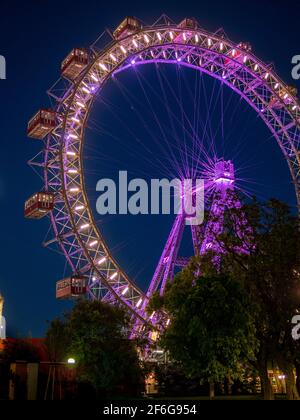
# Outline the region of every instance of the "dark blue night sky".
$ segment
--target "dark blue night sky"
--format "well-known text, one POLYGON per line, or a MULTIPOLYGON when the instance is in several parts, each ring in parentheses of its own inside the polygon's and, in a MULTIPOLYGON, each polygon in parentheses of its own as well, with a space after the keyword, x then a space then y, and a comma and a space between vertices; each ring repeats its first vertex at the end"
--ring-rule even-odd
MULTIPOLYGON (((0 162, 1 254, 0 289, 5 298, 5 312, 10 336, 24 335, 43 336, 47 321, 58 315, 71 304, 55 301, 55 282, 69 273, 62 255, 42 248, 41 244, 49 230, 49 220, 33 221, 23 219, 23 205, 28 196, 42 187, 42 182, 25 163, 40 150, 42 144, 26 137, 26 123, 38 108, 50 105, 45 91, 58 79, 60 62, 74 46, 89 46, 105 28, 115 28, 126 15, 134 15, 151 24, 164 12, 176 22, 193 15, 205 29, 213 31, 222 26, 231 40, 250 42, 256 55, 266 62, 273 62, 279 76, 289 84, 300 85, 291 78, 291 57, 300 53, 299 21, 300 17, 300 1, 208 1, 163 2, 106 2, 89 0, 73 2, 65 0, 41 1, 10 1, 0 5, 0 54, 5 56, 7 63, 7 80, 0 80, 0 99, 1 145, 0 162)), ((134 112, 139 103, 145 103, 138 109, 153 129, 151 134, 158 138, 160 134, 146 105, 141 82, 155 111, 162 111, 155 97, 163 92, 157 79, 168 80, 174 92, 178 94, 178 81, 191 89, 195 84, 195 75, 190 69, 142 66, 136 70, 128 70, 107 84, 92 113, 87 132, 85 159, 91 205, 95 207, 95 185, 98 178, 105 176, 116 177, 118 169, 128 170, 130 177, 160 177, 167 175, 142 151, 143 147, 152 148, 153 156, 159 153, 158 146, 152 143, 151 136, 134 112), (123 128, 122 121, 132 128, 131 134, 123 128), (144 147, 138 144, 136 137, 143 137, 144 147), (105 134, 104 127, 109 128, 110 135, 105 134), (120 138, 126 146, 119 145, 120 138), (126 88, 131 94, 126 96, 126 88)), ((294 206, 295 200, 287 167, 278 147, 256 115, 226 88, 222 88, 206 76, 201 79, 209 96, 214 90, 222 90, 223 105, 229 104, 222 132, 216 132, 216 127, 222 115, 220 99, 215 99, 215 108, 210 110, 212 127, 215 134, 215 146, 218 154, 233 160, 242 179, 241 186, 262 198, 275 196, 287 201, 294 206)), ((95 214, 117 259, 142 288, 146 287, 164 243, 172 220, 161 216, 142 217, 124 216, 101 218, 95 214)), ((181 97, 187 110, 192 110, 188 95, 181 97)), ((172 92, 165 81, 164 88, 171 104, 172 92)), ((199 109, 205 119, 208 110, 203 103, 199 109)), ((166 128, 169 122, 162 112, 161 122, 166 128)))

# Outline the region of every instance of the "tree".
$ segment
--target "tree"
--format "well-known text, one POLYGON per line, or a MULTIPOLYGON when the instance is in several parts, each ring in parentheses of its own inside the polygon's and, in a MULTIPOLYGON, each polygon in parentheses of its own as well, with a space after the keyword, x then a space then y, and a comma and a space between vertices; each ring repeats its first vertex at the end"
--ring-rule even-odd
POLYGON ((17 340, 9 339, 5 339, 4 342, 4 348, 1 354, 1 358, 5 361, 10 362, 22 361, 31 362, 38 362, 40 359, 39 353, 36 347, 31 343, 29 339, 28 340, 24 339, 15 339, 17 340))
POLYGON ((224 222, 224 232, 216 239, 223 251, 222 265, 224 270, 230 271, 243 282, 252 300, 257 306, 255 325, 260 346, 257 355, 257 368, 259 372, 265 397, 267 399, 273 398, 271 385, 268 378, 268 361, 275 360, 286 376, 287 394, 288 399, 299 399, 295 381, 294 370, 297 354, 297 347, 291 336, 291 319, 300 309, 300 247, 300 237, 298 216, 293 214, 288 205, 274 199, 261 204, 254 199, 250 204, 245 205, 241 208, 234 208, 227 212, 224 222), (247 252, 237 253, 235 249, 242 249, 247 252))
POLYGON ((66 345, 66 351, 56 346, 54 353, 75 359, 79 380, 83 383, 91 384, 96 391, 98 398, 119 394, 136 394, 139 390, 141 383, 141 371, 137 354, 134 343, 128 339, 129 318, 122 309, 97 301, 79 301, 71 311, 65 314, 63 321, 55 320, 51 325, 47 335, 47 340, 51 345, 62 333, 68 336, 65 341, 66 345))
POLYGON ((165 294, 160 300, 156 294, 150 304, 149 310, 159 309, 167 312, 171 320, 169 327, 162 335, 161 344, 170 354, 171 358, 180 363, 188 377, 197 378, 201 377, 211 383, 210 396, 213 397, 213 382, 223 382, 227 376, 238 377, 241 371, 242 364, 254 359, 256 347, 255 330, 252 315, 255 311, 242 284, 227 273, 218 272, 211 263, 212 258, 207 256, 201 259, 201 276, 194 275, 199 271, 199 262, 194 262, 175 277, 173 283, 166 288, 165 294))
POLYGON ((48 351, 49 359, 52 362, 66 362, 68 354, 68 350, 71 344, 71 339, 66 322, 58 318, 53 320, 49 323, 49 327, 46 334, 45 344, 48 351))

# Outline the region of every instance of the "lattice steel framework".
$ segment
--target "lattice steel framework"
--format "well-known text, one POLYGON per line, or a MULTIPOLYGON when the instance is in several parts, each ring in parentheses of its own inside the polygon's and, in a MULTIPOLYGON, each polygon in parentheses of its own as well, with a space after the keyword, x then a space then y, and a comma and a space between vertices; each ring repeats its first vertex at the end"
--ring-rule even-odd
POLYGON ((95 98, 112 75, 129 67, 149 63, 167 63, 186 66, 205 73, 227 85, 243 98, 260 116, 275 137, 289 166, 299 206, 300 202, 299 182, 300 178, 299 164, 300 136, 300 108, 298 99, 291 93, 288 86, 277 76, 271 65, 267 65, 258 59, 244 43, 237 44, 229 40, 221 30, 214 33, 206 32, 196 21, 192 29, 181 24, 177 25, 165 18, 157 21, 154 25, 142 27, 139 31, 120 40, 112 40, 102 48, 97 47, 97 41, 90 49, 90 63, 74 82, 61 79, 48 91, 58 116, 58 125, 46 139, 43 151, 29 162, 30 164, 43 167, 44 189, 55 194, 55 207, 50 216, 54 232, 54 239, 47 243, 58 242, 73 272, 86 275, 89 279, 89 293, 91 297, 126 306, 135 317, 144 323, 150 322, 144 312, 146 295, 130 280, 112 256, 94 220, 86 192, 83 157, 83 150, 86 124, 95 98))

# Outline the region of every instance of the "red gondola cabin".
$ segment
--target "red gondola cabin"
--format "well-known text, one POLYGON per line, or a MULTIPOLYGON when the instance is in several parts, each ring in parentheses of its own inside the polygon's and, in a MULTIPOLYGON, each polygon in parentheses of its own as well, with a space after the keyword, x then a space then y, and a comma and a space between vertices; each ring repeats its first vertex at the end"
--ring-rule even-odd
POLYGON ((139 31, 142 27, 140 21, 137 19, 133 17, 126 17, 116 29, 113 33, 114 38, 118 40, 139 31))
POLYGON ((50 109, 40 109, 28 123, 27 132, 28 137, 39 139, 43 139, 56 127, 57 123, 56 112, 50 109))
POLYGON ((56 298, 59 299, 69 299, 79 297, 86 294, 87 289, 86 284, 86 280, 84 277, 76 276, 71 276, 71 277, 61 280, 56 283, 56 298))
POLYGON ((28 199, 25 203, 24 214, 26 218, 35 219, 39 219, 43 217, 51 211, 53 210, 54 206, 54 194, 46 192, 38 192, 28 199))
POLYGON ((68 55, 64 60, 61 65, 61 75, 73 81, 77 78, 84 68, 88 65, 89 61, 89 54, 87 50, 82 48, 74 48, 68 55))
POLYGON ((193 18, 186 18, 180 22, 178 26, 182 29, 189 29, 193 30, 197 29, 198 25, 197 21, 193 18))

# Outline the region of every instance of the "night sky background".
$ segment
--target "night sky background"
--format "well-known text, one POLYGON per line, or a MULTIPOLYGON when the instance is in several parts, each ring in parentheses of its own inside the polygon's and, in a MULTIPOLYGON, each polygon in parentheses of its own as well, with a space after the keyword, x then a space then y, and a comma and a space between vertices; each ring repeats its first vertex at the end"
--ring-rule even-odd
MULTIPOLYGON (((23 203, 30 195, 42 187, 40 180, 26 163, 40 150, 42 143, 26 138, 26 124, 37 109, 50 105, 45 91, 58 79, 60 62, 74 46, 89 46, 107 28, 114 29, 126 15, 134 15, 151 24, 164 12, 177 22, 186 17, 195 16, 203 28, 213 31, 223 27, 229 38, 237 42, 248 41, 252 44, 254 53, 265 62, 273 62, 278 74, 286 83, 296 85, 300 90, 300 83, 291 79, 291 58, 300 52, 300 1, 213 1, 122 2, 47 0, 42 2, 34 1, 5 1, 0 4, 0 54, 5 56, 7 63, 7 80, 0 80, 0 180, 1 248, 0 292, 5 296, 5 313, 9 336, 29 336, 39 337, 44 334, 47 322, 72 305, 67 302, 55 301, 55 282, 69 273, 62 255, 41 247, 49 229, 49 220, 33 221, 23 219, 23 203)), ((159 156, 159 142, 152 142, 154 136, 157 140, 162 132, 153 122, 153 111, 161 115, 161 123, 172 140, 172 130, 168 131, 169 121, 155 97, 164 92, 169 101, 172 111, 176 112, 176 101, 172 101, 172 96, 178 87, 178 81, 192 90, 196 82, 194 72, 188 69, 169 69, 162 66, 158 71, 152 66, 141 66, 136 70, 126 71, 107 84, 93 111, 88 125, 85 153, 85 162, 90 202, 95 209, 95 183, 101 176, 116 177, 117 170, 128 170, 130 177, 161 177, 167 175, 155 156, 159 156), (146 90, 147 97, 153 107, 151 113, 145 101, 145 93, 141 86, 146 90), (165 81, 163 90, 157 82, 159 77, 165 81), (153 130, 145 129, 144 120, 153 130), (137 109, 142 115, 142 119, 137 118, 137 109), (130 130, 124 129, 124 120, 130 130), (137 142, 143 137, 143 146, 137 142)), ((213 110, 200 103, 199 111, 204 119, 211 113, 210 123, 215 134, 215 153, 224 155, 226 159, 233 159, 240 177, 240 187, 263 198, 275 196, 295 205, 292 185, 287 167, 278 147, 254 112, 224 88, 222 92, 223 104, 230 105, 223 126, 223 136, 215 129, 222 115, 219 99, 214 99, 213 110)), ((148 283, 172 222, 171 218, 160 216, 122 216, 101 218, 95 215, 115 256, 130 275, 144 290, 148 283)), ((207 77, 202 77, 202 88, 210 94, 220 87, 207 77)), ((185 110, 193 110, 188 94, 184 93, 181 97, 185 110)), ((209 137, 204 142, 209 150, 209 137)), ((181 127, 175 127, 179 137, 181 127)), ((177 174, 173 169, 168 176, 177 174)))

